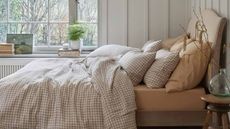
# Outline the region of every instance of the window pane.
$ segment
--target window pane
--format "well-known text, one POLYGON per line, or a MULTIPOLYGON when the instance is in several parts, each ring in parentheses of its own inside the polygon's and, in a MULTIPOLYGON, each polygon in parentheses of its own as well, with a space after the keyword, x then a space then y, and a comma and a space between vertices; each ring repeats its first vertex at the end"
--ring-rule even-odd
POLYGON ((34 45, 37 46, 47 46, 48 44, 47 45, 48 41, 48 25, 46 24, 33 24, 32 23, 31 28, 33 28, 30 32, 34 34, 34 45))
POLYGON ((7 26, 7 24, 0 24, 0 42, 6 42, 7 26))
POLYGON ((68 1, 70 0, 50 0, 50 15, 51 13, 50 18, 50 20, 53 21, 67 21, 68 23, 69 19, 69 8, 68 10, 69 5, 68 1))
POLYGON ((48 0, 10 0, 10 20, 17 21, 46 21, 48 18, 48 0))
POLYGON ((7 21, 7 0, 1 0, 0 3, 0 21, 7 21))
POLYGON ((52 24, 50 27, 51 34, 50 39, 50 45, 59 46, 63 44, 63 43, 67 43, 68 41, 68 35, 67 37, 68 29, 68 24, 52 24))
POLYGON ((97 2, 99 0, 79 0, 78 11, 78 20, 80 21, 93 22, 97 22, 97 9, 98 11, 97 7, 98 9, 97 2))
POLYGON ((47 45, 48 41, 48 29, 47 24, 9 24, 9 33, 12 34, 34 34, 34 42, 35 46, 42 46, 47 45))
POLYGON ((30 24, 25 23, 25 24, 11 23, 12 24, 8 24, 9 28, 9 33, 12 34, 22 34, 29 33, 30 28, 30 24))
POLYGON ((33 34, 34 38, 34 46, 59 46, 63 44, 68 42, 68 35, 67 37, 69 18, 69 0, 0 0, 0 22, 1 20, 0 29, 0 42, 5 42, 7 33, 14 34, 33 34), (9 2, 9 7, 8 5, 9 2), (9 9, 9 14, 8 12, 9 9))
POLYGON ((97 46, 98 32, 97 33, 98 28, 97 30, 97 24, 85 24, 87 29, 85 37, 83 39, 83 46, 97 46))

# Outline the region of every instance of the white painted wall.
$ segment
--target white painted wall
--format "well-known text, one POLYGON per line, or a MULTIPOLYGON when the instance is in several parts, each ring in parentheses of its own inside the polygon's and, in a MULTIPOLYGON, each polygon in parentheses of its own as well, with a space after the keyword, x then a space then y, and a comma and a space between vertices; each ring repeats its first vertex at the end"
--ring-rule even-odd
MULTIPOLYGON (((100 22, 99 29, 99 41, 100 45, 116 43, 118 44, 141 48, 145 42, 152 39, 156 40, 159 39, 165 39, 169 37, 174 37, 184 32, 179 25, 180 24, 186 28, 189 20, 193 12, 192 11, 193 8, 198 10, 200 6, 202 10, 207 8, 211 8, 224 17, 230 18, 230 0, 99 0, 99 24, 100 22)), ((230 46, 230 26, 228 26, 227 42, 230 46)), ((228 49, 227 63, 230 63, 230 48, 228 49)), ((230 64, 228 68, 230 74, 230 64)))
POLYGON ((100 18, 99 22, 101 22, 99 26, 99 39, 100 45, 115 43, 135 47, 142 47, 145 42, 151 39, 164 39, 170 37, 177 36, 183 32, 179 25, 180 24, 186 27, 190 13, 188 13, 187 8, 188 4, 187 4, 189 0, 99 0, 99 16, 100 18))

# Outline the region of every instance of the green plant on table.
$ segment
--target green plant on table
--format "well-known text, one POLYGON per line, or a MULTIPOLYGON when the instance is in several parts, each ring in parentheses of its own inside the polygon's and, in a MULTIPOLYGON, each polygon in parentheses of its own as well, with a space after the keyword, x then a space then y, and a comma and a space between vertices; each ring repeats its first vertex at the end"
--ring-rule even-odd
POLYGON ((75 41, 80 40, 84 35, 86 31, 87 30, 83 27, 84 26, 78 23, 74 23, 76 24, 69 25, 69 31, 68 36, 70 40, 75 41))

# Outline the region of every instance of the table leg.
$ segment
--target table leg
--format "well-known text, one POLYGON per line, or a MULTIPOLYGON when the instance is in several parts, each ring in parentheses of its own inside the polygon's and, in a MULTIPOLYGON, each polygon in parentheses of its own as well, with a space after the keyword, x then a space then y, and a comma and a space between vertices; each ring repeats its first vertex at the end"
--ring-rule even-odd
POLYGON ((203 127, 203 129, 208 129, 209 125, 209 122, 212 117, 212 111, 209 111, 208 109, 207 113, 203 127))
POLYGON ((229 129, 229 124, 228 120, 229 122, 228 118, 228 114, 226 113, 222 113, 222 117, 221 115, 222 119, 222 123, 223 129, 229 129))

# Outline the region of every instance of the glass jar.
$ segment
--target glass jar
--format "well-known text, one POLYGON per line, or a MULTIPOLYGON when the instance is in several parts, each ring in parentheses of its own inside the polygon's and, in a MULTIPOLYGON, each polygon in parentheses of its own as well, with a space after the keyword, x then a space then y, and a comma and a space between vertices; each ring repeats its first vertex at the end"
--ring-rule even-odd
POLYGON ((230 81, 228 77, 227 78, 226 70, 224 69, 220 69, 220 72, 211 79, 209 87, 209 92, 212 94, 216 96, 230 96, 230 81))

